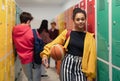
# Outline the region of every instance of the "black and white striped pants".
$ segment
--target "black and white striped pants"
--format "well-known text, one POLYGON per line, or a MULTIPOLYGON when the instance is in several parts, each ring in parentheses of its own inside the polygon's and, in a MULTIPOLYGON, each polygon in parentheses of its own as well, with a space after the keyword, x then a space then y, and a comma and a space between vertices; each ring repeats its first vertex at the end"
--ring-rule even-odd
POLYGON ((82 58, 78 56, 74 56, 70 54, 67 54, 64 58, 62 62, 60 76, 60 81, 87 81, 87 79, 85 75, 81 70, 81 62, 82 58))

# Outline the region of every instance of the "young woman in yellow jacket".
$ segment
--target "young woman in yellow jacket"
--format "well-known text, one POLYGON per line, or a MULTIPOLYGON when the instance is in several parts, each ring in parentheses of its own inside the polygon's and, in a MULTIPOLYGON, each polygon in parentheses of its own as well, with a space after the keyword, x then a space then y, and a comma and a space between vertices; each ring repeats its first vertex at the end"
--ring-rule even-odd
POLYGON ((43 63, 47 68, 48 58, 50 54, 50 48, 55 44, 60 44, 64 45, 65 51, 66 49, 66 54, 62 61, 61 68, 60 77, 60 81, 91 81, 95 78, 96 74, 96 49, 95 40, 93 36, 94 35, 88 32, 85 32, 84 29, 86 21, 86 13, 85 11, 80 9, 81 8, 75 8, 73 11, 72 20, 73 18, 74 25, 73 29, 72 29, 69 37, 67 38, 66 39, 66 35, 68 31, 69 30, 64 30, 57 38, 50 43, 45 46, 43 51, 42 51, 40 55, 42 58, 43 63))

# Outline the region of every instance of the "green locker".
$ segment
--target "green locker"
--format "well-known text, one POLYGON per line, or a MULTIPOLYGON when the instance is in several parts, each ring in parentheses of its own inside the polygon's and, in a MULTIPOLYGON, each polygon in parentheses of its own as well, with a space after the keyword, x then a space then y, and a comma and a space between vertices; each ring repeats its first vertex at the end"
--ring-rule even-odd
POLYGON ((117 66, 120 67, 120 0, 112 0, 112 64, 117 66))
POLYGON ((108 33, 108 29, 109 31, 108 26, 108 5, 107 0, 97 0, 97 52, 98 56, 97 54, 98 57, 103 59, 107 61, 109 60, 109 52, 108 48, 109 44, 107 43, 109 43, 108 38, 109 40, 108 35, 109 37, 108 33))
POLYGON ((16 4, 16 24, 20 24, 20 21, 19 16, 22 11, 16 4))
POLYGON ((97 63, 97 81, 109 81, 109 66, 106 64, 98 60, 97 63))
POLYGON ((120 70, 118 70, 114 68, 112 68, 112 75, 113 73, 112 77, 112 81, 120 81, 120 70))

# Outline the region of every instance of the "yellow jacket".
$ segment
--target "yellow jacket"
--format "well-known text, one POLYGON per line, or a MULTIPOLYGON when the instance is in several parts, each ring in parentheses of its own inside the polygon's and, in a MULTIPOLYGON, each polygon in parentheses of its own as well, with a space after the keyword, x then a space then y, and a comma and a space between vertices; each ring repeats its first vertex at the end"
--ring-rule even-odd
MULTIPOLYGON (((82 62, 82 71, 85 73, 89 80, 89 81, 93 80, 91 79, 96 77, 96 47, 95 40, 93 36, 94 35, 88 32, 86 32, 86 35, 84 43, 84 48, 82 62)), ((50 48, 55 44, 59 44, 64 45, 65 50, 67 51, 67 45, 68 47, 70 37, 68 37, 67 41, 66 38, 67 30, 64 30, 57 38, 50 43, 46 45, 45 45, 44 49, 41 53, 40 56, 41 54, 41 58, 44 54, 45 55, 49 56, 50 54, 50 48), (66 39, 66 43, 65 41, 66 39)))

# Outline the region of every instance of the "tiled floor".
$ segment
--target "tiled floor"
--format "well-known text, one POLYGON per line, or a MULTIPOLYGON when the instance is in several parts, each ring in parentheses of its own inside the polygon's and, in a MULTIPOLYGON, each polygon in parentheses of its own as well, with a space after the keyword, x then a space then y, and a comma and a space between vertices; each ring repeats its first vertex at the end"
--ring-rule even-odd
MULTIPOLYGON (((56 74, 55 67, 54 62, 55 64, 54 60, 51 59, 51 63, 50 66, 52 66, 48 69, 46 69, 46 75, 47 73, 48 77, 42 77, 42 80, 40 81, 60 81, 59 78, 60 77, 56 74)), ((18 81, 27 81, 27 80, 23 72, 21 71, 19 76, 17 80, 18 81)))

